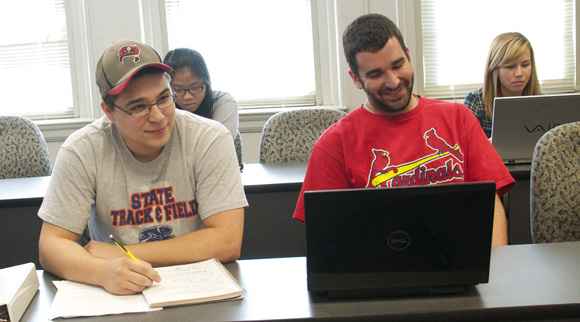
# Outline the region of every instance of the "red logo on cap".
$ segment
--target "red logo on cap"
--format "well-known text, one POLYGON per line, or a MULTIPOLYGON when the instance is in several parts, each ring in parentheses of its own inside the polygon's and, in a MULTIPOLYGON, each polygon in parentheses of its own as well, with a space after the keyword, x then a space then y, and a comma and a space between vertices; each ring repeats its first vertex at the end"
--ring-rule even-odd
POLYGON ((132 46, 127 46, 123 47, 119 50, 118 54, 120 58, 120 62, 123 63, 123 59, 126 57, 130 57, 132 56, 134 57, 134 61, 135 63, 139 62, 140 58, 139 57, 139 48, 136 44, 132 46))

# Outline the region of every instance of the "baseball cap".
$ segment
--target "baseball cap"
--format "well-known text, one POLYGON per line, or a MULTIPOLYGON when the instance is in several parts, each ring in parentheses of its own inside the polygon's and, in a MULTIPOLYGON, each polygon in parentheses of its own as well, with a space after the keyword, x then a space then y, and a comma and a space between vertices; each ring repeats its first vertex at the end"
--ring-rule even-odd
POLYGON ((163 64, 160 56, 154 49, 147 45, 136 41, 128 40, 121 40, 113 43, 107 47, 97 64, 96 73, 96 81, 103 101, 109 95, 119 95, 137 72, 147 67, 155 67, 167 72, 171 72, 172 68, 165 64, 163 64))

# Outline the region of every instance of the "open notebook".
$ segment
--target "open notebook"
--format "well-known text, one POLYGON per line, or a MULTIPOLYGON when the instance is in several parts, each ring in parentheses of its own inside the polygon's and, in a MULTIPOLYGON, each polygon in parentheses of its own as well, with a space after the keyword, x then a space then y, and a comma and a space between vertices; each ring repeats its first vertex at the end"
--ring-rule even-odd
POLYGON ((202 262, 156 268, 162 278, 161 283, 155 283, 141 293, 130 295, 116 295, 109 293, 101 287, 68 281, 53 281, 58 290, 49 311, 49 319, 54 319, 60 317, 96 316, 127 313, 146 312, 159 310, 163 307, 205 303, 226 300, 242 299, 242 288, 235 279, 217 259, 210 259, 202 262))
POLYGON ((495 195, 495 184, 491 182, 447 184, 398 188, 310 191, 304 192, 307 256, 307 279, 309 291, 326 293, 330 297, 358 297, 427 294, 462 292, 467 286, 488 282, 495 195))

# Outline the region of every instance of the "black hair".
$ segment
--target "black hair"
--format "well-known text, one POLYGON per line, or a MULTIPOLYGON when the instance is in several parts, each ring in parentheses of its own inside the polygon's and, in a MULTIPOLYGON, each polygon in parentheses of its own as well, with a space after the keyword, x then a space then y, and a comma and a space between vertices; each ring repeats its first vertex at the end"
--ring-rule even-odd
MULTIPOLYGON (((186 68, 188 68, 191 72, 202 80, 206 89, 205 95, 199 107, 194 113, 207 118, 211 118, 213 113, 213 106, 214 102, 209 72, 203 56, 195 50, 187 48, 178 48, 168 52, 165 57, 163 62, 174 70, 170 74, 172 77, 176 73, 186 68)), ((176 107, 181 108, 177 104, 176 107)))
POLYGON ((390 38, 395 37, 399 42, 408 60, 409 58, 405 44, 401 33, 398 27, 390 19, 383 15, 379 14, 367 14, 355 19, 345 30, 342 36, 344 53, 349 67, 355 74, 358 78, 358 66, 356 60, 356 54, 363 51, 367 51, 376 52, 382 49, 390 38))

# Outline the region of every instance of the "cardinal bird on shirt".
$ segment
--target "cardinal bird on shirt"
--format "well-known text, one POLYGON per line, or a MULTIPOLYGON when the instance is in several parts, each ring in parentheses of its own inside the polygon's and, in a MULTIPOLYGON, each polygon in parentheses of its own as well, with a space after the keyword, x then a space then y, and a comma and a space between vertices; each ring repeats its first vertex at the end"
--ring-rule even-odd
POLYGON ((453 148, 449 145, 440 137, 436 133, 434 128, 426 132, 424 136, 427 145, 434 150, 438 151, 438 153, 442 153, 447 152, 451 154, 458 160, 461 162, 463 161, 463 154, 460 150, 457 144, 453 148))
POLYGON ((372 165, 371 174, 371 178, 373 178, 385 172, 385 170, 389 164, 390 162, 389 153, 383 150, 376 149, 372 149, 373 152, 375 156, 372 165))

